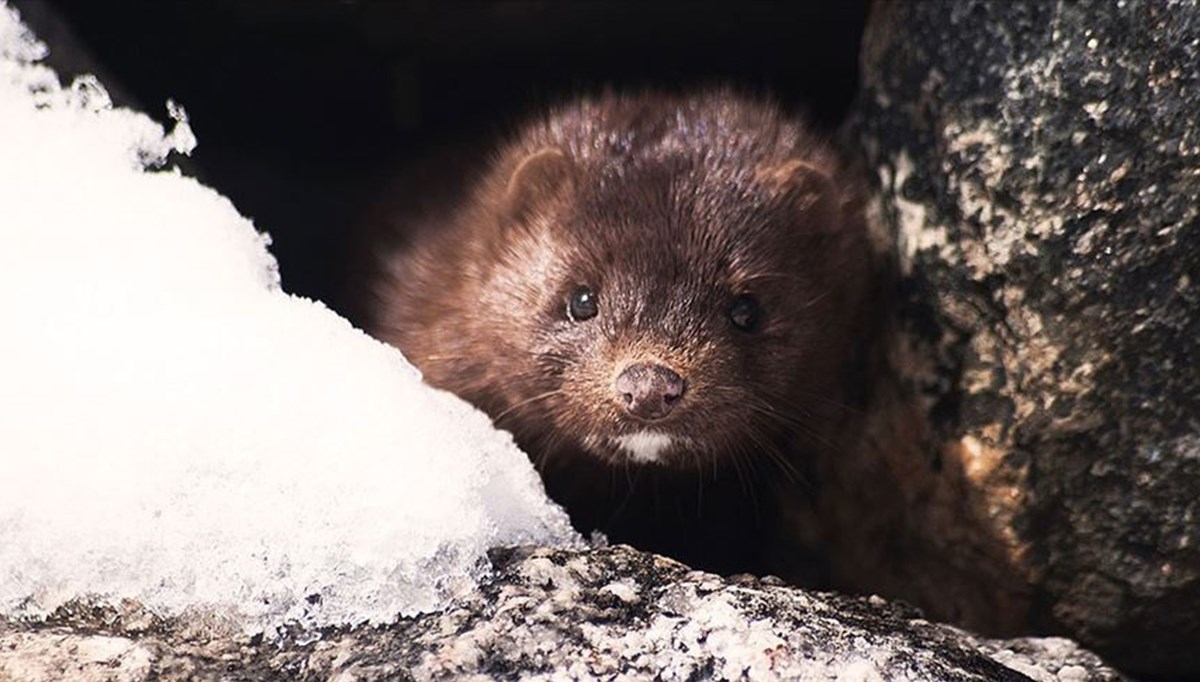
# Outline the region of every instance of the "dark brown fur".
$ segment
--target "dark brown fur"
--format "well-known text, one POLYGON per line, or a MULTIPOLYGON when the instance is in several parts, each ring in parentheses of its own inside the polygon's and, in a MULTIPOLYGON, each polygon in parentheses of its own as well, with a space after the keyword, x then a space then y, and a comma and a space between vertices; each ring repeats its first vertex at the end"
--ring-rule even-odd
POLYGON ((530 123, 506 146, 464 195, 398 225, 404 246, 385 255, 372 289, 368 331, 403 350, 432 385, 451 390, 486 411, 530 453, 554 498, 566 506, 577 526, 721 571, 764 569, 757 551, 770 527, 771 481, 807 482, 812 456, 829 448, 850 401, 867 273, 867 239, 857 204, 832 149, 771 106, 725 93, 706 93, 688 97, 609 95, 568 105, 530 123), (643 360, 672 368, 687 381, 686 393, 666 418, 649 424, 626 414, 612 387, 621 368, 643 360), (672 436, 672 445, 653 463, 636 463, 613 441, 647 429, 672 436), (751 334, 733 327, 729 312, 734 296, 750 293, 761 303, 762 325, 751 334), (567 298, 581 284, 595 289, 600 305, 596 318, 573 322, 567 315, 567 298))

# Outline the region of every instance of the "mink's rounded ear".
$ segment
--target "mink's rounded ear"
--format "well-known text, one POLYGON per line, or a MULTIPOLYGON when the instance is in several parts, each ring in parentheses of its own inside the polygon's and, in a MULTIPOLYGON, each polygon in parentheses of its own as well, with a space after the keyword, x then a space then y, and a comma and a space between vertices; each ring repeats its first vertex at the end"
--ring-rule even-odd
POLYGON ((574 184, 575 167, 573 162, 560 148, 546 147, 527 156, 520 161, 509 179, 505 193, 504 204, 508 215, 518 221, 524 221, 536 211, 545 209, 572 191, 574 184))
POLYGON ((790 209, 797 218, 802 218, 813 229, 817 231, 836 229, 840 202, 838 190, 830 174, 825 170, 807 160, 793 159, 779 164, 759 168, 757 175, 759 181, 774 188, 779 201, 790 209))

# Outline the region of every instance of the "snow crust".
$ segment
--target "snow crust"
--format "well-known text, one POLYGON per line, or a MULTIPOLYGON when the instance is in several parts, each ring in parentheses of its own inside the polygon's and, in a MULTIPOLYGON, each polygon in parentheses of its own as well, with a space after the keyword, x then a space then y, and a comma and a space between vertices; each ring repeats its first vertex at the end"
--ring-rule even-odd
POLYGON ((485 416, 449 394, 430 390, 397 351, 373 341, 322 305, 285 294, 266 238, 221 195, 165 166, 171 153, 187 153, 196 142, 180 109, 170 106, 176 124, 169 133, 143 114, 113 108, 101 84, 87 76, 64 88, 54 73, 36 62, 48 53, 0 0, 0 616, 37 617, 80 595, 136 599, 163 616, 215 609, 251 630, 297 620, 311 624, 381 621, 431 608, 480 575, 485 548, 509 543, 578 544, 562 511, 548 503, 527 458, 485 416))

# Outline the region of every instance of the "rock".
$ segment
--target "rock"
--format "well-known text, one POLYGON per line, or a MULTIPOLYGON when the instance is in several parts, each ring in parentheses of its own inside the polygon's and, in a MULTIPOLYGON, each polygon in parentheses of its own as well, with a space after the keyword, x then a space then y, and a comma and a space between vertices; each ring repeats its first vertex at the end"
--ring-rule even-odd
POLYGON ((1061 631, 1133 672, 1200 677, 1200 403, 1200 6, 1195 1, 1038 3, 968 0, 955 3, 877 3, 864 43, 862 88, 853 130, 880 187, 876 218, 880 235, 895 245, 901 294, 889 360, 899 380, 879 389, 882 418, 867 432, 868 453, 829 473, 837 555, 835 573, 844 585, 905 597, 933 615, 992 632, 1061 631))
POLYGON ((134 605, 107 606, 85 605, 63 611, 45 623, 27 624, 0 621, 0 678, 17 682, 69 679, 81 682, 215 679, 282 680, 572 679, 1009 680, 1120 680, 1098 658, 1065 640, 986 641, 921 619, 913 609, 876 598, 861 599, 803 592, 771 580, 728 580, 625 547, 590 550, 517 549, 494 552, 492 577, 442 611, 385 625, 285 632, 276 640, 230 633, 219 625, 150 619, 134 605))

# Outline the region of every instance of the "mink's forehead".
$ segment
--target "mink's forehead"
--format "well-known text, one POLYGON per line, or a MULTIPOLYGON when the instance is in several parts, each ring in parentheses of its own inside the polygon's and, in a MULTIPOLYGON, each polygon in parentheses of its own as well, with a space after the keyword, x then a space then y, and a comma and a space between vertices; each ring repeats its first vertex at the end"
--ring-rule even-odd
POLYGON ((749 177, 751 172, 736 166, 713 172, 673 159, 661 163, 640 165, 617 172, 611 169, 582 172, 567 228, 578 245, 593 252, 677 254, 687 261, 734 260, 748 252, 777 251, 784 226, 767 196, 749 177))
POLYGON ((712 304, 748 287, 756 289, 760 284, 750 284, 756 276, 791 269, 784 248, 770 246, 775 237, 765 238, 730 222, 728 215, 699 215, 690 207, 668 202, 633 202, 617 205, 611 202, 604 202, 603 210, 584 210, 569 219, 570 248, 561 251, 569 259, 567 275, 592 284, 616 286, 619 290, 651 298, 682 294, 712 304))
POLYGON ((547 119, 524 132, 526 145, 530 150, 545 146, 558 146, 580 162, 626 164, 646 159, 661 159, 668 156, 688 157, 713 169, 732 160, 736 164, 766 163, 790 157, 798 148, 813 146, 800 127, 785 117, 773 106, 730 96, 726 93, 710 93, 704 96, 675 98, 607 96, 580 102, 555 112, 547 119))

